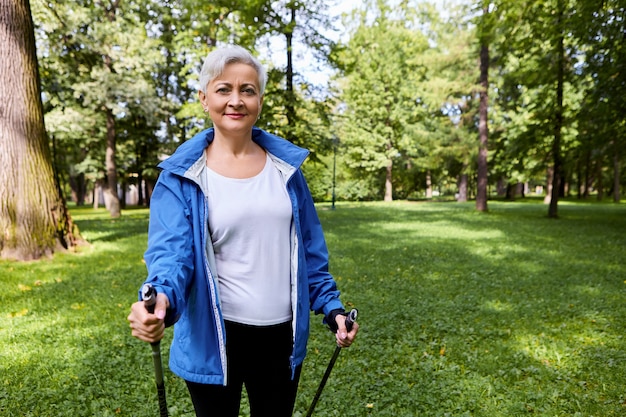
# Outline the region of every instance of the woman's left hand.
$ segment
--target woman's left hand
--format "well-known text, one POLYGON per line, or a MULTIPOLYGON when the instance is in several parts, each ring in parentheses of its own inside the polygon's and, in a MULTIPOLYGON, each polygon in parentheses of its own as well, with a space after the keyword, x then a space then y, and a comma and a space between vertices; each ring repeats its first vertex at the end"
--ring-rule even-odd
POLYGON ((345 324, 346 320, 346 316, 339 314, 335 317, 338 329, 335 335, 336 335, 337 345, 343 348, 349 347, 354 341, 358 332, 359 326, 356 321, 353 323, 352 330, 348 332, 345 324))

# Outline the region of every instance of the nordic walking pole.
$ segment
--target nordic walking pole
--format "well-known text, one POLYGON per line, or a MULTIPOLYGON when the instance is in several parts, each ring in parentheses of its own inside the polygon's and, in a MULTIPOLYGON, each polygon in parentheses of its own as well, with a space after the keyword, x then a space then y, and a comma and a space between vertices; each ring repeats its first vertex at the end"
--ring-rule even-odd
MULTIPOLYGON (((318 401, 322 391, 328 379, 334 365, 343 347, 337 345, 327 368, 318 388, 314 398, 307 412, 306 417, 311 417, 311 416, 318 401)), ((356 309, 352 309, 346 318, 345 324, 348 332, 352 330, 353 325, 357 318, 358 311, 356 309)))
MULTIPOLYGON (((166 394, 164 382, 164 377, 161 356, 160 345, 160 341, 151 343, 153 363, 154 362, 155 376, 159 405, 160 417, 168 417, 168 413, 166 401, 166 394)), ((151 284, 144 284, 141 291, 142 295, 142 299, 148 312, 152 314, 154 312, 157 296, 157 292, 151 284)))

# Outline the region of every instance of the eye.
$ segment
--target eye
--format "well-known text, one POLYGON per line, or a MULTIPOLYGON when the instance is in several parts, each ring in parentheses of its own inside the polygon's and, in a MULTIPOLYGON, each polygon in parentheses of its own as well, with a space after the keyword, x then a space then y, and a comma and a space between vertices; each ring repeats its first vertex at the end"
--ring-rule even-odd
POLYGON ((216 92, 219 94, 228 94, 230 92, 230 88, 226 87, 221 87, 216 90, 216 92))
POLYGON ((242 94, 249 95, 247 96, 252 96, 256 95, 256 90, 253 88, 250 87, 242 89, 242 94))

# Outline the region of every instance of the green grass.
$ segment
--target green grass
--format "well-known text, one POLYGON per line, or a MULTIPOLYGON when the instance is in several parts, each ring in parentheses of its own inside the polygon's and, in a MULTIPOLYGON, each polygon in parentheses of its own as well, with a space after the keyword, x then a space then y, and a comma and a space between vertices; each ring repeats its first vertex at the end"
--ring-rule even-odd
MULTIPOLYGON (((488 213, 476 213, 472 203, 396 203, 338 204, 336 211, 320 204, 319 213, 325 229, 331 255, 331 265, 346 304, 358 308, 361 331, 357 343, 341 354, 315 411, 316 416, 585 416, 605 417, 626 415, 626 217, 625 205, 561 202, 558 221, 546 217, 547 207, 537 202, 493 202, 488 213)), ((150 347, 132 338, 125 318, 146 272, 142 259, 146 241, 147 209, 125 210, 121 219, 112 220, 104 210, 72 209, 73 217, 91 245, 74 254, 58 254, 51 260, 27 263, 0 262, 0 416, 158 416, 150 347)), ((311 340, 296 405, 296 416, 304 416, 334 349, 333 336, 320 325, 320 316, 313 316, 311 340)), ((193 416, 192 407, 183 383, 168 371, 166 378, 170 416, 193 416)), ((171 335, 169 331, 163 344, 165 361, 171 335)))

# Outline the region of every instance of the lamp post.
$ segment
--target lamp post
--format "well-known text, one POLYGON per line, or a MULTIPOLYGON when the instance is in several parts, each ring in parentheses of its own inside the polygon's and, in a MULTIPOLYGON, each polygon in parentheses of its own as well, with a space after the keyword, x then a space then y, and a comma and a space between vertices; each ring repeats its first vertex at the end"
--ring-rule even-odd
POLYGON ((331 209, 335 211, 335 205, 336 195, 335 191, 336 185, 336 159, 337 147, 339 140, 337 136, 333 135, 332 139, 333 151, 333 167, 332 190, 332 202, 331 209))

